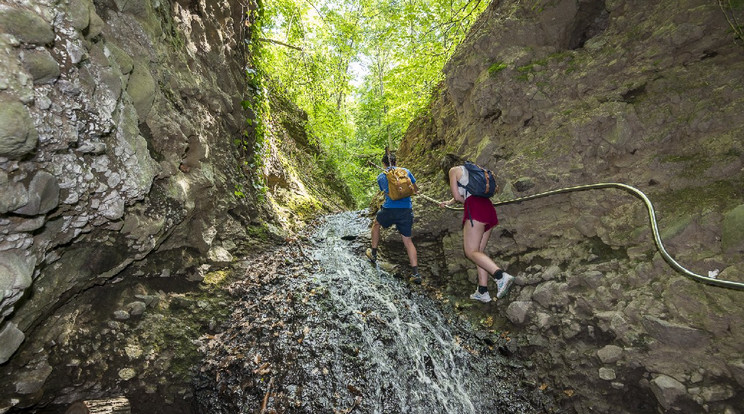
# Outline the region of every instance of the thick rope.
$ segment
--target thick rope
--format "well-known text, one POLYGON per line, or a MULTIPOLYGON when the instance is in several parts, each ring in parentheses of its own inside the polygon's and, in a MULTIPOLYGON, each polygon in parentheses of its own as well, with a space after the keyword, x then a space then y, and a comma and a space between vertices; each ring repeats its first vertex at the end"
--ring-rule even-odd
MULTIPOLYGON (((660 236, 653 206, 651 202, 645 194, 637 188, 621 183, 598 183, 593 184, 562 188, 519 198, 502 201, 493 202, 494 206, 504 205, 518 203, 534 199, 558 194, 595 189, 612 188, 619 188, 628 191, 643 201, 647 209, 649 219, 654 238, 655 243, 659 252, 662 256, 672 268, 686 276, 696 281, 710 285, 739 290, 744 290, 744 283, 718 279, 697 274, 685 268, 670 256, 664 247, 660 236)), ((420 193, 418 195, 433 203, 440 204, 440 202, 420 193)), ((444 206, 451 210, 462 210, 462 207, 458 207, 444 206)))

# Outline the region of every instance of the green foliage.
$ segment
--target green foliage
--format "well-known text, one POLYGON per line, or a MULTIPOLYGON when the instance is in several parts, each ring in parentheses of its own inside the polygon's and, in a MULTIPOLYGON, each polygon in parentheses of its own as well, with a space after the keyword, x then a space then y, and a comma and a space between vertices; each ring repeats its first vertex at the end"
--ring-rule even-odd
MULTIPOLYGON (((488 3, 481 0, 411 0, 404 2, 393 2, 366 0, 320 0, 312 3, 302 0, 265 0, 261 8, 261 23, 253 28, 258 34, 253 37, 256 76, 261 76, 267 87, 283 92, 308 114, 307 132, 314 144, 319 144, 328 157, 322 162, 328 173, 335 174, 347 183, 359 204, 365 204, 377 190, 373 179, 378 173, 364 164, 371 154, 378 160, 385 145, 396 147, 416 113, 426 106, 433 90, 442 78, 441 68, 488 3)), ((261 90, 261 80, 256 79, 256 89, 261 90)))
MULTIPOLYGON (((246 121, 247 129, 242 133, 241 141, 237 143, 244 153, 253 155, 244 160, 244 166, 253 171, 259 171, 264 164, 267 148, 266 124, 270 116, 269 103, 267 99, 264 81, 266 77, 265 56, 265 50, 255 38, 261 33, 263 17, 263 6, 261 1, 259 0, 256 7, 250 10, 246 14, 243 26, 251 26, 251 31, 245 37, 244 41, 248 48, 246 67, 246 76, 250 94, 241 103, 242 107, 248 114, 246 121)), ((264 201, 267 189, 259 174, 254 173, 251 177, 251 185, 260 202, 264 201)), ((239 183, 234 192, 235 197, 242 198, 246 196, 239 183)))
POLYGON ((502 62, 496 62, 489 67, 488 72, 491 77, 497 76, 495 75, 508 67, 507 63, 502 62))

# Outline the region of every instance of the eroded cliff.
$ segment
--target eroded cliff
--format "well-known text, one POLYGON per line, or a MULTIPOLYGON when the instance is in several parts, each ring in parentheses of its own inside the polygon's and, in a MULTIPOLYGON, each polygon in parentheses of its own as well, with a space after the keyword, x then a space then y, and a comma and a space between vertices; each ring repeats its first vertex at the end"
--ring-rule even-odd
MULTIPOLYGON (((620 182, 638 187, 654 201, 665 246, 677 260, 700 274, 718 269, 720 278, 744 282, 744 230, 741 226, 744 203, 744 141, 740 117, 744 110, 744 54, 719 3, 700 0, 646 2, 642 1, 504 1, 492 3, 445 69, 446 79, 432 101, 429 112, 412 124, 401 147, 401 164, 418 172, 423 192, 441 199, 448 197, 439 162, 446 153, 454 153, 496 170, 503 190, 498 201, 563 187, 600 182, 620 182)), ((509 298, 472 311, 489 328, 507 329, 520 346, 521 355, 534 357, 540 382, 563 398, 565 406, 580 412, 739 412, 744 394, 744 330, 743 293, 699 284, 672 270, 656 251, 643 203, 624 191, 608 189, 554 196, 498 208, 502 224, 494 231, 488 253, 518 279, 509 298)), ((464 307, 475 284, 475 269, 461 254, 460 216, 419 199, 416 212, 421 219, 414 239, 433 240, 443 254, 429 256, 432 283, 464 307)))
MULTIPOLYGON (((276 96, 263 104, 256 100, 268 94, 246 76, 256 2, 220 1, 100 0, 31 1, 21 0, 0 3, 0 299, 0 359, 3 381, 0 411, 53 401, 62 405, 80 397, 106 395, 104 376, 127 382, 136 373, 144 378, 147 365, 160 365, 153 376, 156 383, 160 371, 172 371, 169 359, 148 359, 134 338, 161 335, 151 350, 181 350, 215 314, 196 306, 197 301, 178 299, 174 306, 170 292, 200 291, 194 283, 219 266, 234 262, 242 254, 284 237, 304 219, 320 211, 338 210, 351 201, 344 188, 328 180, 323 172, 304 167, 323 154, 304 136, 304 120, 298 110, 276 96), (188 315, 156 320, 150 329, 136 330, 147 315, 169 307, 203 315, 204 320, 190 321, 188 315), (304 215, 289 216, 280 209, 290 203, 304 215), (128 359, 127 372, 112 362, 120 356, 128 359), (262 119, 252 109, 265 104, 262 119), (255 126, 264 121, 263 134, 257 134, 255 126), (137 280, 161 280, 156 283, 138 284, 137 280), (50 380, 57 391, 44 390, 50 380)), ((164 392, 160 401, 171 401, 182 388, 164 392)), ((155 393, 158 385, 150 385, 148 393, 155 393)))

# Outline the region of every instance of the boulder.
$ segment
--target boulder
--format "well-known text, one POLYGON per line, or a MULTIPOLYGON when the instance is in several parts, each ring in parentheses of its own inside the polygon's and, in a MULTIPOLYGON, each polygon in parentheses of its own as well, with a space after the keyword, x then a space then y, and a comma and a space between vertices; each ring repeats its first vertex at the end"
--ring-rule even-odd
POLYGON ((643 319, 642 323, 648 333, 654 338, 665 344, 677 346, 686 349, 691 348, 704 347, 708 345, 710 338, 707 332, 684 325, 669 322, 647 314, 643 319))
POLYGON ((59 196, 60 188, 56 177, 45 171, 40 171, 34 175, 29 186, 28 193, 28 202, 21 208, 14 210, 14 213, 27 216, 32 216, 44 214, 56 208, 59 203, 59 196))
POLYGON ((38 133, 28 110, 21 102, 0 97, 0 157, 5 157, 13 159, 19 159, 31 152, 36 147, 38 140, 38 133))
POLYGON ((0 5, 0 32, 10 33, 23 43, 41 45, 53 44, 55 36, 51 24, 46 22, 42 17, 30 10, 11 7, 7 5, 0 5))
POLYGON ((662 374, 653 379, 650 384, 652 391, 660 405, 666 410, 671 410, 676 404, 687 396, 687 392, 686 388, 682 383, 671 377, 662 374))
POLYGON ((15 352, 24 340, 25 336, 23 332, 19 330, 15 324, 8 322, 0 331, 0 364, 5 363, 15 352))
POLYGON ((60 76, 60 70, 59 65, 46 48, 39 48, 38 49, 25 51, 22 53, 21 58, 24 68, 30 73, 34 81, 34 84, 44 84, 51 83, 60 76))
POLYGON ((622 356, 623 350, 621 347, 614 345, 607 345, 597 351, 597 354, 602 363, 607 364, 614 363, 619 360, 622 356))
POLYGON ((134 64, 127 86, 127 92, 132 100, 140 122, 145 120, 152 107, 155 96, 155 82, 148 68, 143 64, 138 62, 134 64))
POLYGON ((529 312, 533 307, 533 303, 530 301, 515 301, 510 303, 508 307, 506 312, 507 316, 511 322, 517 325, 521 325, 525 324, 528 320, 529 312))

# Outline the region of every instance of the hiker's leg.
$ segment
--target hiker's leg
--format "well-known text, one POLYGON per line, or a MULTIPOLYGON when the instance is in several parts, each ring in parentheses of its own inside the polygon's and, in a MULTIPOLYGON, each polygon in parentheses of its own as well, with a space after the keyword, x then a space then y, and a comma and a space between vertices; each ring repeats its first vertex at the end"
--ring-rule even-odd
MULTIPOLYGON (((490 275, 486 270, 479 266, 477 266, 478 280, 479 286, 486 286, 489 279, 490 275)), ((492 228, 484 232, 479 245, 478 251, 485 254, 485 249, 489 240, 492 228)))
POLYGON ((409 258, 410 265, 414 268, 418 267, 417 257, 417 253, 416 248, 413 242, 411 237, 407 237, 402 235, 401 236, 409 258))
MULTIPOLYGON (((480 249, 481 243, 486 235, 484 224, 474 220, 472 227, 469 220, 463 225, 463 246, 466 257, 476 264, 479 267, 485 270, 489 274, 493 274, 499 267, 480 249)), ((487 235, 490 236, 490 231, 487 235)), ((487 237, 484 242, 487 242, 487 237)), ((480 271, 479 273, 479 280, 480 278, 480 271)))
POLYGON ((375 219, 372 226, 371 235, 371 245, 372 249, 377 249, 379 243, 380 235, 380 228, 381 226, 377 220, 378 219, 375 219))

